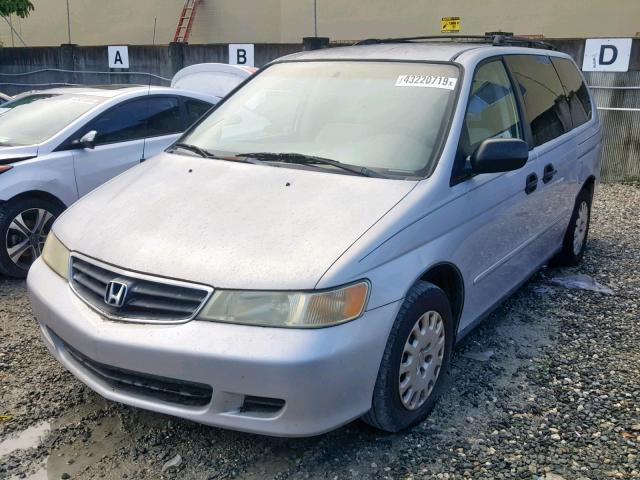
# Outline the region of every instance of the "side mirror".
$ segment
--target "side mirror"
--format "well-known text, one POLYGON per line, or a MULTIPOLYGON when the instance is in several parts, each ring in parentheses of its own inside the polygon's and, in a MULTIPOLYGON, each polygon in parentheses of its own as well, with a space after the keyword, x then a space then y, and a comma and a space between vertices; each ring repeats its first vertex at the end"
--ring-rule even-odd
POLYGON ((84 135, 79 139, 72 142, 73 145, 82 148, 91 149, 95 149, 95 142, 97 134, 97 130, 91 130, 84 135))
POLYGON ((495 173, 516 170, 524 166, 528 160, 529 152, 528 144, 524 140, 516 139, 495 138, 485 140, 479 145, 470 157, 470 164, 472 173, 495 173))

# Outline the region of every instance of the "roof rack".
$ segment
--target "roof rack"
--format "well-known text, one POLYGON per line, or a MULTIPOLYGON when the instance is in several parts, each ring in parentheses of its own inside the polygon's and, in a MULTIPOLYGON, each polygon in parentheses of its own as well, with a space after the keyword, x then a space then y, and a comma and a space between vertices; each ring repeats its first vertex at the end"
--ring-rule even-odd
POLYGON ((434 41, 449 41, 453 43, 474 43, 491 44, 494 46, 519 46, 531 48, 536 48, 552 50, 556 50, 556 46, 540 40, 514 36, 507 34, 493 34, 491 35, 467 35, 463 36, 449 35, 422 36, 399 38, 373 39, 365 39, 354 44, 357 45, 363 45, 393 43, 414 43, 434 41))

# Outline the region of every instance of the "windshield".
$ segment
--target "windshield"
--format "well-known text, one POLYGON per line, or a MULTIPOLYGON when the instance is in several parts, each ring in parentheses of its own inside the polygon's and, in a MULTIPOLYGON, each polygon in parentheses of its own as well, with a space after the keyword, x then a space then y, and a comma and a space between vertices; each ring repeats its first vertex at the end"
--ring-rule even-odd
MULTIPOLYGON (((409 177, 424 176, 431 166, 450 116, 458 74, 458 68, 449 64, 436 64, 389 62, 333 61, 329 62, 296 62, 275 64, 256 76, 179 141, 184 144, 192 145, 217 156, 239 155, 250 152, 299 154, 333 160, 349 165, 367 168, 389 177, 409 177)), ((339 169, 325 165, 331 172, 346 173, 339 169)))
POLYGON ((102 97, 88 95, 66 94, 33 94, 3 104, 0 113, 0 146, 16 146, 37 144, 49 138, 86 112, 93 108, 104 100, 102 97))

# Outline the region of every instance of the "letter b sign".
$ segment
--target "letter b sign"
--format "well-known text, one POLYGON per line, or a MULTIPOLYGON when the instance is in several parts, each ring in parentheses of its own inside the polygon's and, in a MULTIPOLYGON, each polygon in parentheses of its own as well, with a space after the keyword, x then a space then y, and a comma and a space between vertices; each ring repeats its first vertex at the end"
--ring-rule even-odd
POLYGON ((585 45, 585 50, 582 67, 583 71, 599 71, 622 72, 628 71, 630 55, 631 51, 632 39, 615 38, 617 39, 587 39, 585 45))
POLYGON ((254 44, 229 44, 229 64, 236 65, 254 67, 254 44))

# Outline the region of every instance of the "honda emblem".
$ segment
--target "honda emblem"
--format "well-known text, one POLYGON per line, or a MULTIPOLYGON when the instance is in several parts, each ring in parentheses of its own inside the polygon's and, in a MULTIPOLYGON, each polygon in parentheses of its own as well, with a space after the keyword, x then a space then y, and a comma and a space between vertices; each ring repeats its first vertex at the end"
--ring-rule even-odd
POLYGON ((106 304, 113 307, 120 308, 125 304, 126 298, 128 291, 128 285, 117 280, 113 280, 108 283, 105 291, 104 300, 106 304))

